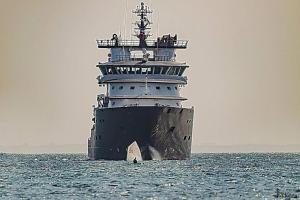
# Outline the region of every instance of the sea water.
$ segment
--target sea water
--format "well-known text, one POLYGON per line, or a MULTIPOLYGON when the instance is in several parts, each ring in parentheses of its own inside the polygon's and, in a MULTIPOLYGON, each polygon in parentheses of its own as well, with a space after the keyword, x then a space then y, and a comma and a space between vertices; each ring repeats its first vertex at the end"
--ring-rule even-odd
POLYGON ((125 161, 89 161, 86 155, 80 154, 58 154, 28 155, 0 154, 0 199, 278 199, 293 199, 300 198, 300 154, 254 154, 193 154, 190 160, 178 161, 174 160, 166 161, 142 161, 136 164, 125 161))

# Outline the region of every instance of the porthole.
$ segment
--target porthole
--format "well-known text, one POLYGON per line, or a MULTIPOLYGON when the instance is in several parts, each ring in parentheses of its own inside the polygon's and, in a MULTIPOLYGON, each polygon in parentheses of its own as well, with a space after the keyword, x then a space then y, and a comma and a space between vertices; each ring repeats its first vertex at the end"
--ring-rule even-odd
POLYGON ((95 136, 95 140, 101 140, 101 136, 95 136))
POLYGON ((176 91, 178 89, 176 85, 175 88, 176 91))
POLYGON ((184 140, 188 139, 187 138, 187 136, 184 136, 184 140))
POLYGON ((167 89, 170 90, 171 90, 171 87, 168 86, 167 89))
POLYGON ((133 90, 135 89, 135 86, 131 86, 130 89, 133 90))
POLYGON ((112 105, 115 105, 115 102, 112 102, 112 105))
POLYGON ((160 90, 160 86, 156 86, 156 89, 159 90, 160 90))
POLYGON ((112 90, 116 89, 115 88, 115 86, 112 86, 112 90))
POLYGON ((188 139, 189 141, 191 138, 191 136, 189 136, 188 139))
POLYGON ((119 86, 119 90, 122 90, 123 88, 123 86, 119 86))

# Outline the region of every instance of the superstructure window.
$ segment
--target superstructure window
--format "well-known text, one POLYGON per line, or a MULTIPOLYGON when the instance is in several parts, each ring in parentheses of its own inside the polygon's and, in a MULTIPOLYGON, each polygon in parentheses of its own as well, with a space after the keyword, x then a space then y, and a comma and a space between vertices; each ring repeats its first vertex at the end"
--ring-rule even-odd
POLYGON ((137 67, 135 73, 137 74, 141 74, 142 70, 142 68, 140 66, 138 69, 137 67))
POLYGON ((135 71, 131 66, 129 69, 129 74, 134 74, 135 72, 135 71))
POLYGON ((121 74, 122 73, 120 67, 116 67, 116 70, 118 74, 121 74))
POLYGON ((162 67, 161 74, 166 74, 167 71, 169 67, 162 67))
POLYGON ((103 75, 107 75, 106 70, 104 67, 101 67, 100 69, 103 75))
POLYGON ((154 74, 160 74, 161 70, 161 67, 155 67, 154 72, 154 74))
POLYGON ((168 71, 168 75, 173 75, 175 70, 175 67, 170 67, 170 69, 168 71))
POLYGON ((111 67, 112 69, 112 74, 117 74, 117 72, 116 67, 111 67))
POLYGON ((121 69, 123 69, 122 73, 123 71, 123 74, 128 74, 129 68, 130 67, 124 67, 121 69))
POLYGON ((181 76, 182 76, 182 75, 184 72, 186 67, 181 67, 178 75, 181 76))
POLYGON ((149 69, 147 68, 142 68, 142 74, 147 74, 149 69))
POLYGON ((180 70, 180 67, 176 67, 174 74, 174 75, 178 75, 180 70))
POLYGON ((108 74, 112 74, 112 69, 109 67, 107 67, 107 72, 108 74))

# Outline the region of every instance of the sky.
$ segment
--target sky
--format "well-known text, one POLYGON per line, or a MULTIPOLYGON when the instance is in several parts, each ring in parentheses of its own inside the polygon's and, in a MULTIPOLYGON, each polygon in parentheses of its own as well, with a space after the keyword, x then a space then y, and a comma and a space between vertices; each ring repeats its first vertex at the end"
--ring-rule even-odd
MULTIPOLYGON (((165 34, 177 34, 179 39, 189 39, 188 49, 177 51, 177 61, 186 62, 191 66, 186 73, 188 77, 188 84, 182 91, 182 95, 190 100, 184 103, 187 107, 194 106, 195 110, 193 134, 193 149, 203 145, 297 145, 300 152, 300 11, 300 0, 191 0, 187 1, 171 0, 147 0, 143 1, 153 9, 153 38, 165 34)), ((135 16, 130 13, 140 1, 136 0, 26 0, 0 0, 0 146, 34 145, 62 145, 79 144, 85 146, 90 133, 92 113, 92 105, 96 103, 96 95, 105 91, 98 87, 96 79, 100 72, 95 65, 100 61, 106 61, 108 51, 96 47, 96 39, 110 39, 113 33, 121 34, 124 38, 135 38, 131 35, 135 16)))

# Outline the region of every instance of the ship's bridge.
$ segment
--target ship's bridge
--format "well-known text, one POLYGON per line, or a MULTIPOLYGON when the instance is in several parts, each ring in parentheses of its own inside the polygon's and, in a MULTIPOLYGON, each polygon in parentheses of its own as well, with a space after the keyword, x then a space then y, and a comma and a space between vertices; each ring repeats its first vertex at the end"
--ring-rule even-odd
POLYGON ((137 25, 135 35, 139 39, 133 40, 125 40, 120 36, 113 34, 111 39, 101 40, 97 40, 97 44, 98 48, 106 48, 110 50, 108 57, 108 61, 97 65, 101 71, 102 75, 98 76, 98 82, 100 86, 105 85, 107 90, 106 95, 100 95, 97 102, 104 107, 144 106, 160 106, 181 107, 181 102, 187 99, 180 96, 180 88, 187 84, 187 78, 183 76, 184 71, 189 67, 186 63, 182 63, 176 62, 176 49, 187 49, 188 40, 178 40, 176 34, 171 36, 171 34, 164 35, 154 40, 148 39, 151 35, 149 31, 152 22, 148 19, 147 15, 153 12, 141 2, 141 7, 139 7, 134 12, 140 18, 135 24, 137 25))
POLYGON ((180 88, 187 84, 187 77, 183 76, 184 71, 189 67, 186 63, 182 63, 176 62, 176 49, 182 49, 187 47, 187 41, 178 41, 176 35, 173 37, 167 35, 155 40, 146 40, 146 44, 139 41, 128 40, 124 41, 118 40, 116 35, 113 40, 97 40, 98 48, 111 48, 108 57, 108 61, 97 65, 103 75, 97 77, 99 85, 106 84, 107 90, 106 98, 102 99, 104 107, 149 106, 162 106, 181 107, 181 102, 187 99, 180 96, 180 88))
POLYGON ((125 61, 119 61, 100 63, 96 66, 101 70, 102 75, 97 77, 99 85, 106 84, 107 86, 107 104, 106 102, 107 107, 139 106, 164 106, 181 107, 181 102, 187 99, 180 96, 179 90, 185 85, 187 84, 187 77, 183 76, 184 71, 189 66, 185 63, 180 63, 173 61, 161 61, 149 60, 147 61, 130 59, 125 61))
POLYGON ((96 66, 101 70, 103 77, 102 75, 101 83, 108 82, 111 78, 116 77, 113 79, 128 79, 128 77, 132 77, 136 79, 142 78, 143 80, 146 76, 155 78, 156 77, 164 77, 165 79, 176 80, 180 80, 185 81, 182 83, 186 83, 186 78, 182 76, 185 70, 185 69, 189 67, 186 63, 180 63, 169 61, 149 61, 145 62, 136 60, 127 60, 129 61, 109 62, 105 63, 101 63, 96 66))

